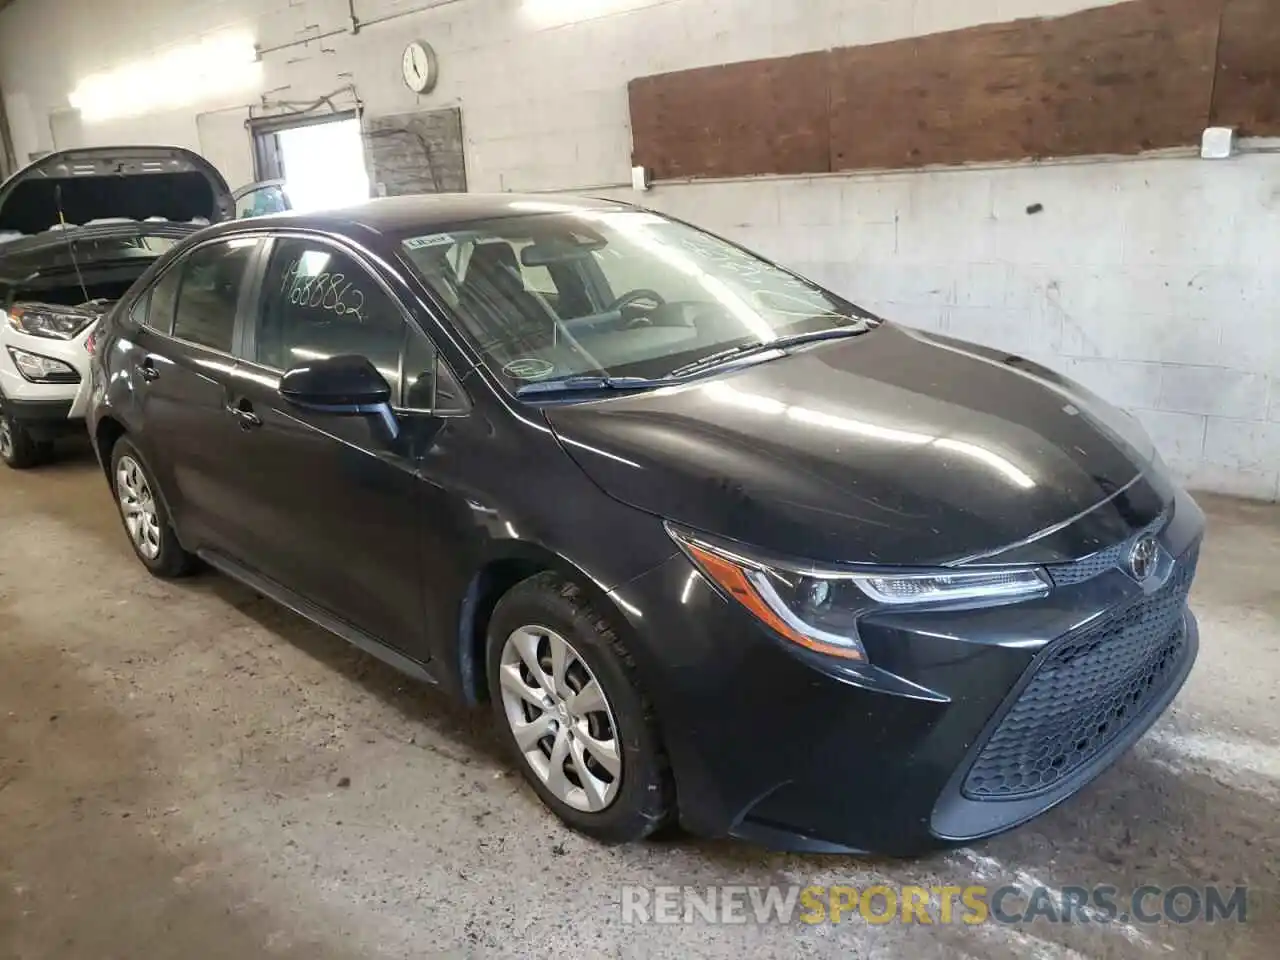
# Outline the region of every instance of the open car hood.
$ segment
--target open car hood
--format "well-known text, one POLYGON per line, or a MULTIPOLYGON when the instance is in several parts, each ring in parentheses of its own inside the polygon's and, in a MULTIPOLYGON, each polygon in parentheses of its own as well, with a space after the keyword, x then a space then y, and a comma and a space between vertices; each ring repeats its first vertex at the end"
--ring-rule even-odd
POLYGON ((127 146, 76 149, 58 152, 34 162, 0 185, 0 233, 38 234, 63 223, 78 225, 109 219, 145 220, 154 217, 176 222, 223 219, 231 210, 230 191, 224 178, 206 159, 191 151, 177 147, 155 146, 127 146))

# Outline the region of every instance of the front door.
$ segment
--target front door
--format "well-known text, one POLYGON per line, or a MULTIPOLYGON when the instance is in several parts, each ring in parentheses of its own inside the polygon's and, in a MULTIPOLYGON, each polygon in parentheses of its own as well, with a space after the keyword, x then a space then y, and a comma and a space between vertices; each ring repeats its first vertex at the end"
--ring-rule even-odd
POLYGON ((238 559, 342 620, 420 660, 427 660, 421 582, 422 486, 417 477, 422 437, 441 424, 430 416, 401 415, 396 437, 378 417, 330 414, 288 404, 277 392, 282 373, 294 366, 337 355, 355 354, 367 357, 389 382, 397 399, 416 376, 401 365, 415 362, 406 344, 410 329, 401 306, 371 273, 346 252, 323 241, 282 238, 273 241, 251 329, 234 375, 231 402, 242 421, 237 459, 242 465, 244 498, 254 512, 252 538, 238 559))
POLYGON ((238 310, 247 297, 249 269, 260 241, 238 239, 202 244, 164 272, 150 292, 138 301, 133 316, 138 326, 132 349, 132 374, 144 413, 145 436, 140 438, 188 549, 233 543, 239 518, 234 445, 239 439, 227 407, 234 366, 233 345, 238 310))

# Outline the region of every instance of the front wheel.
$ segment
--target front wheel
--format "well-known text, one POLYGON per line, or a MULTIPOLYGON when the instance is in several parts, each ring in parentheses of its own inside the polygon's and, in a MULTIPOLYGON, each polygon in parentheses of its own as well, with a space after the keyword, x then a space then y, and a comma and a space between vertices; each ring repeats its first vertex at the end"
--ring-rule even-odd
POLYGON ((136 555, 153 575, 167 579, 185 576, 193 572, 197 565, 196 559, 184 550, 178 540, 163 502, 156 494, 157 486, 138 452, 128 440, 122 438, 112 450, 112 485, 124 526, 136 555))
POLYGON ((24 470, 37 466, 51 455, 52 443, 36 441, 27 429, 13 418, 11 414, 0 408, 0 460, 13 469, 24 470))
POLYGON ((604 842, 619 843, 641 839, 663 826, 674 814, 673 783, 652 707, 641 692, 632 659, 608 621, 593 608, 579 586, 553 573, 542 573, 516 586, 500 601, 491 618, 488 635, 488 673, 495 713, 524 775, 547 806, 572 828, 604 842))

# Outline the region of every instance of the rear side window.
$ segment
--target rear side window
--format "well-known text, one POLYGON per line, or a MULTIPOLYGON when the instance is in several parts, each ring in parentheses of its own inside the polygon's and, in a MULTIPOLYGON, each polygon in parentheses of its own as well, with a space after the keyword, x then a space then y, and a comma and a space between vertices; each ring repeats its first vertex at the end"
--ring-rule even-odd
MULTIPOLYGON (((172 334, 176 338, 217 351, 228 353, 232 351, 237 307, 249 264, 257 245, 257 241, 232 240, 201 246, 172 272, 180 272, 177 288, 172 334)), ((157 287, 155 306, 159 309, 162 291, 157 287)))

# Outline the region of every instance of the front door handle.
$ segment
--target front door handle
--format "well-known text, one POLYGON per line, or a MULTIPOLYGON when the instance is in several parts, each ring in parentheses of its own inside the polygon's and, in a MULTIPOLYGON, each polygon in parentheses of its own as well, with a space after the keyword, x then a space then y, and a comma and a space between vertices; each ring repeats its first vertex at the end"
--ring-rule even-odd
POLYGON ((155 382, 160 376, 160 371, 156 366, 153 358, 147 356, 136 368, 139 374, 146 382, 155 382))
POLYGON ((239 420, 240 428, 246 431, 258 428, 263 425, 263 421, 253 410, 251 403, 246 399, 242 399, 234 403, 227 404, 225 409, 239 420))

